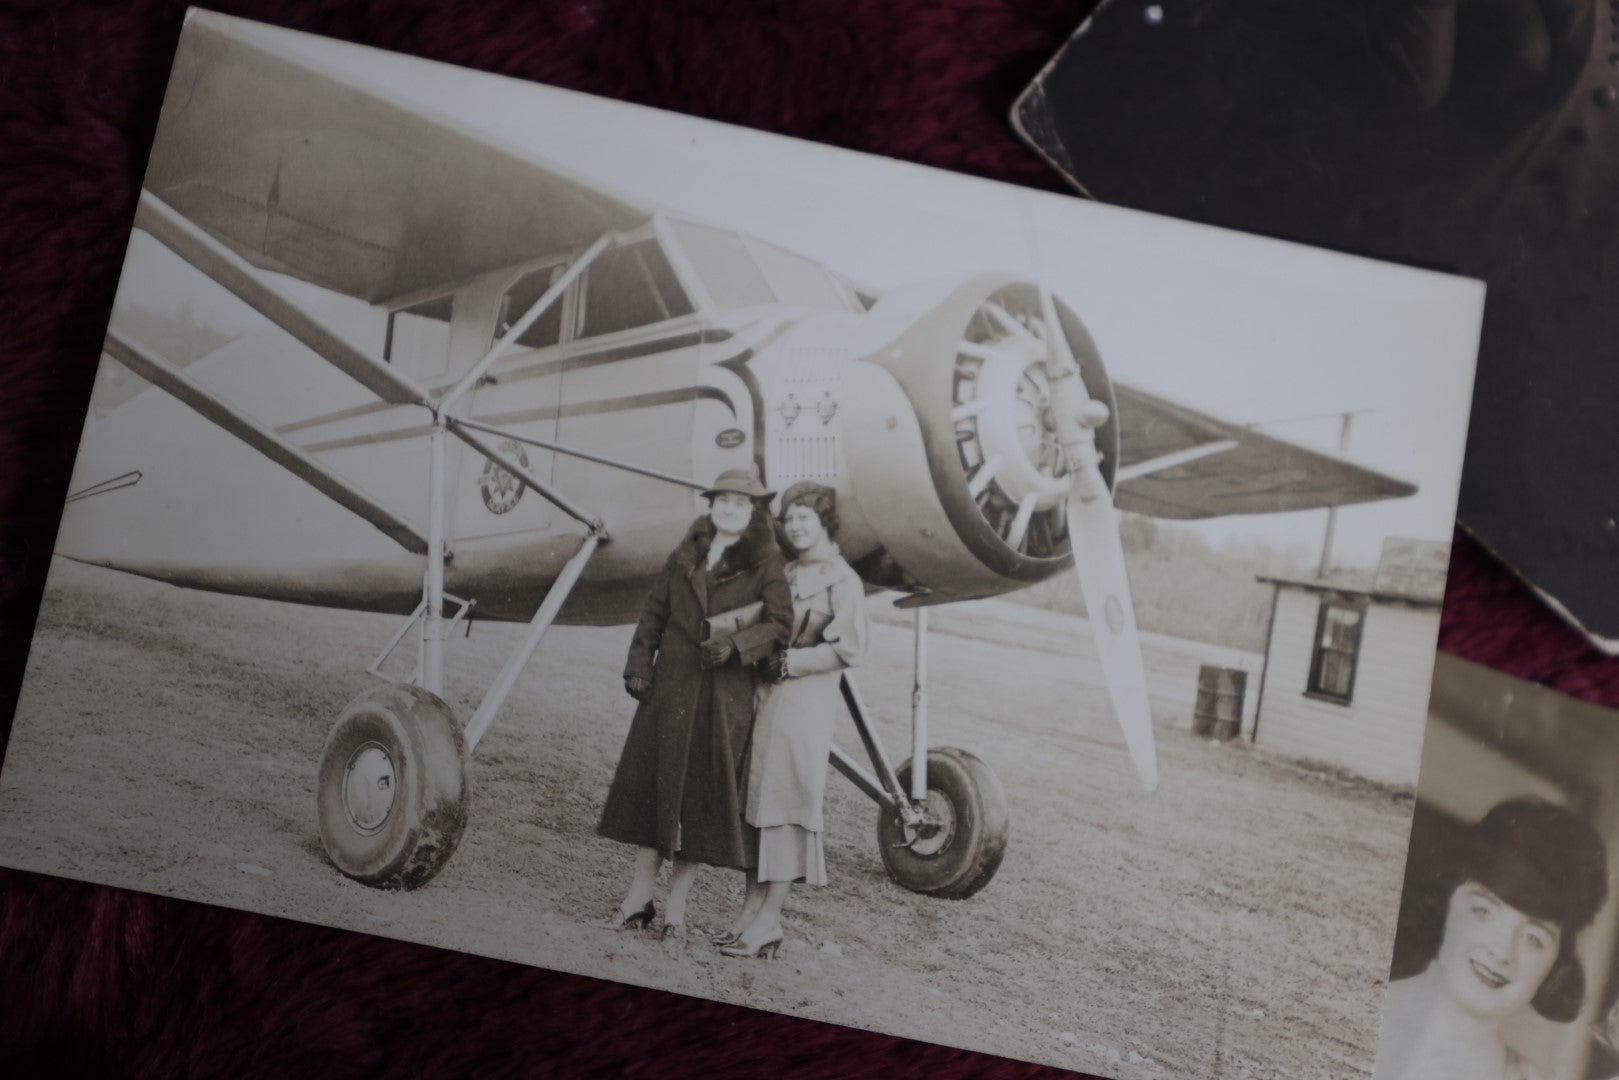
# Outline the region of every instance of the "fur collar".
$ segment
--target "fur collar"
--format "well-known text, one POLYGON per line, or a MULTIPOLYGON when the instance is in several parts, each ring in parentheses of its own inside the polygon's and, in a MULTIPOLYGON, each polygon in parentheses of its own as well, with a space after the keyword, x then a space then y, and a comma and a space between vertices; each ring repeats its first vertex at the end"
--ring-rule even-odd
MULTIPOLYGON (((751 524, 739 539, 726 549, 710 575, 715 580, 726 578, 761 565, 772 553, 779 556, 769 518, 757 513, 751 524)), ((671 557, 671 562, 687 576, 706 560, 710 544, 715 534, 715 526, 706 515, 695 520, 671 557)))

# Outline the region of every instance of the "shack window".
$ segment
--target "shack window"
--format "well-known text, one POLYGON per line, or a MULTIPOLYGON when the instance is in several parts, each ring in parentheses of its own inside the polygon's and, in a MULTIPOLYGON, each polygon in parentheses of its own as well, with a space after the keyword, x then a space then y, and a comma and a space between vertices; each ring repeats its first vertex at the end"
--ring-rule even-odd
POLYGON ((654 241, 645 241, 606 251, 594 260, 585 272, 584 310, 580 336, 589 337, 651 324, 692 313, 693 308, 666 257, 654 241))
MULTIPOLYGON (((564 267, 560 265, 533 270, 526 273, 515 282, 502 298, 495 337, 503 337, 517 319, 521 318, 564 272, 564 267)), ((563 298, 559 298, 517 338, 516 345, 531 348, 539 348, 557 344, 560 340, 562 321, 563 298)))
POLYGON ((1310 670, 1306 693, 1345 704, 1351 702, 1366 610, 1366 601, 1331 597, 1321 600, 1310 670))
POLYGON ((421 376, 442 374, 448 367, 453 296, 443 296, 390 312, 384 344, 384 358, 410 374, 421 376))

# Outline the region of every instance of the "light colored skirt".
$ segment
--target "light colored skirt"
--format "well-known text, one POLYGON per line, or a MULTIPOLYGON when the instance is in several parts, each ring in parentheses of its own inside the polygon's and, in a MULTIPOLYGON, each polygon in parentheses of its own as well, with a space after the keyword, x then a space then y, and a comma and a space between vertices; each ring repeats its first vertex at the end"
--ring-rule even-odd
POLYGON ((761 827, 757 873, 757 880, 761 882, 802 882, 816 886, 825 886, 828 882, 825 863, 822 833, 792 824, 761 827))

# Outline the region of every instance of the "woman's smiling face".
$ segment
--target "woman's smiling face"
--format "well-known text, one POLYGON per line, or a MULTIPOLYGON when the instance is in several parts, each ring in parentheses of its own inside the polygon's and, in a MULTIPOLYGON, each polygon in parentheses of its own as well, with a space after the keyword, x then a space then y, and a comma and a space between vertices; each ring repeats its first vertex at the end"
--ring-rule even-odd
POLYGON ((809 506, 799 503, 789 507, 783 516, 783 529, 790 543, 801 553, 810 550, 821 538, 825 531, 819 515, 814 509, 809 506))
POLYGON ((710 517, 717 530, 727 534, 738 535, 745 531, 751 521, 753 512, 753 502, 748 496, 731 492, 718 492, 711 501, 710 517))
POLYGON ((1464 1011, 1479 1018, 1500 1018, 1530 1003, 1557 959, 1560 936, 1557 926, 1531 917, 1510 906, 1478 882, 1467 881, 1454 890, 1448 906, 1444 935, 1435 962, 1444 988, 1464 1011))

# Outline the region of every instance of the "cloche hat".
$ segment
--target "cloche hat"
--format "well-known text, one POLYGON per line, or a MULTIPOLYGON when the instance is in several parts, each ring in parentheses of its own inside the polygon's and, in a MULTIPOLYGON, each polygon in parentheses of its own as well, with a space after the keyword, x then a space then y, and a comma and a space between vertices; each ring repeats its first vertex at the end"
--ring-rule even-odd
POLYGON ((721 473, 712 487, 702 492, 703 496, 710 499, 721 493, 731 493, 744 495, 756 499, 769 499, 774 493, 765 487, 761 480, 757 466, 748 466, 743 468, 730 469, 721 473))

